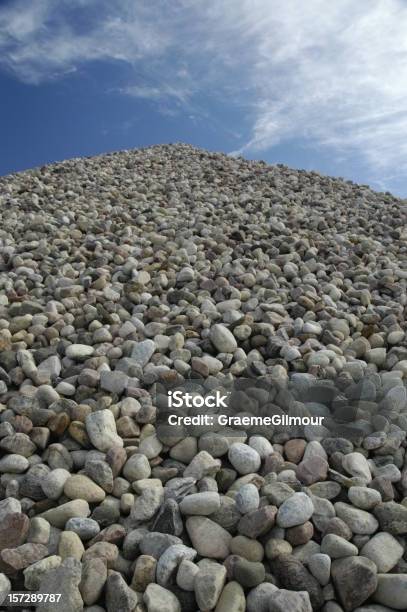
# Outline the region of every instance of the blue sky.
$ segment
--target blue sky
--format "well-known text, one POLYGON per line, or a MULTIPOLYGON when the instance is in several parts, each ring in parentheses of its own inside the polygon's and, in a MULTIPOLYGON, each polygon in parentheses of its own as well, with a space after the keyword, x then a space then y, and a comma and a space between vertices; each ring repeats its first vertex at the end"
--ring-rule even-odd
POLYGON ((166 142, 186 142, 203 147, 344 177, 407 197, 407 0, 235 0, 0 0, 0 175, 53 161, 166 142))

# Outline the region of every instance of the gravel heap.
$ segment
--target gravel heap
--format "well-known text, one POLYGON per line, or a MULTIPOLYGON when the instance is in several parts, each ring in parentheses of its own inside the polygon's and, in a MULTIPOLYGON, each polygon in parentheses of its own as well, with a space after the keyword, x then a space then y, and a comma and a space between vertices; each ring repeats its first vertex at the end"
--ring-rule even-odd
POLYGON ((401 199, 341 180, 203 151, 186 145, 167 145, 56 164, 0 178, 0 597, 11 589, 62 594, 60 602, 36 605, 41 612, 196 612, 311 612, 381 612, 407 609, 407 391, 407 291, 407 206, 401 199), (253 382, 241 399, 245 408, 261 405, 293 414, 325 416, 321 426, 273 427, 224 432, 209 429, 178 437, 158 434, 156 383, 176 387, 196 378, 207 390, 243 378, 253 382), (265 379, 273 391, 266 401, 256 384, 265 379))

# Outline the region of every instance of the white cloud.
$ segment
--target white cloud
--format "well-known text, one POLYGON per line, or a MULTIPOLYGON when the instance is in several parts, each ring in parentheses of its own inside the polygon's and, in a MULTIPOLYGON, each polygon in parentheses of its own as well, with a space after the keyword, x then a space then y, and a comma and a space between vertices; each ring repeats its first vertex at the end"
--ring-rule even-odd
POLYGON ((238 147, 240 152, 255 153, 267 150, 279 143, 300 141, 303 146, 318 147, 343 159, 357 158, 365 163, 372 176, 399 174, 407 168, 407 3, 403 0, 306 0, 116 0, 18 0, 0 9, 0 65, 25 82, 38 83, 84 66, 90 61, 109 60, 124 62, 134 69, 134 78, 121 89, 122 93, 164 103, 166 108, 184 106, 195 115, 205 99, 212 99, 225 108, 238 107, 251 127, 249 137, 238 147))

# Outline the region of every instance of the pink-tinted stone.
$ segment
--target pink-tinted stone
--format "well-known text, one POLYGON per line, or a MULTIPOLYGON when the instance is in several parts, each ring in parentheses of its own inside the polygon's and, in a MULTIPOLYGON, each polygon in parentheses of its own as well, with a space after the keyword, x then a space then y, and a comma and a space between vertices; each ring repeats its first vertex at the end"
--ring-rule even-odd
POLYGON ((20 513, 9 513, 0 524, 0 551, 4 549, 17 547, 25 542, 29 528, 29 519, 27 515, 20 513))

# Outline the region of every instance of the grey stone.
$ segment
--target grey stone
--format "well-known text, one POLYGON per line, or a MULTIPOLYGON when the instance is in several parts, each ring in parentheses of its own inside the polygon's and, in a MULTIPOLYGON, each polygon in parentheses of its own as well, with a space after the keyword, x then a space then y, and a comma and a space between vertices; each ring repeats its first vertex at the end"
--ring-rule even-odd
POLYGON ((124 392, 127 387, 129 381, 129 377, 123 372, 117 371, 102 370, 100 374, 100 385, 103 390, 120 395, 124 392))
POLYGON ((182 544, 176 544, 168 547, 162 554, 158 560, 156 571, 156 582, 162 586, 167 586, 175 573, 180 563, 184 560, 192 561, 195 559, 197 552, 193 549, 182 544))
POLYGON ((131 357, 137 364, 144 368, 144 367, 150 360, 152 356, 156 349, 156 346, 154 341, 150 339, 147 339, 134 345, 132 350, 131 357))
POLYGON ((234 565, 233 574, 236 581, 245 588, 248 588, 256 586, 264 581, 265 577, 265 566, 260 562, 250 561, 246 559, 238 559, 234 565))
POLYGON ((182 540, 174 535, 156 532, 148 532, 143 535, 141 532, 139 542, 140 550, 143 554, 151 556, 158 560, 167 548, 173 545, 182 544, 182 540))
POLYGON ((384 605, 396 610, 407 610, 407 574, 389 574, 385 573, 377 575, 377 588, 374 594, 374 600, 380 604, 384 605))
POLYGON ((19 500, 13 497, 9 497, 0 501, 0 521, 3 521, 7 515, 15 513, 21 513, 21 504, 19 500))
POLYGON ((221 324, 216 324, 211 327, 210 333, 210 337, 211 341, 217 349, 219 353, 232 353, 236 350, 237 346, 237 342, 231 331, 228 328, 221 324))
POLYGON ((365 511, 342 502, 338 502, 334 504, 337 515, 352 529, 353 533, 360 535, 369 535, 375 532, 379 525, 375 517, 371 514, 365 511))
POLYGON ((194 591, 194 583, 195 577, 198 573, 200 571, 198 566, 190 560, 184 559, 179 565, 176 578, 177 585, 182 589, 186 591, 194 591))
POLYGON ((198 480, 206 476, 212 476, 216 474, 219 470, 221 466, 221 463, 219 459, 214 459, 210 454, 205 451, 200 451, 192 460, 189 464, 184 471, 183 476, 186 478, 191 477, 198 480))
POLYGON ((102 594, 107 578, 107 570, 106 563, 103 559, 94 558, 84 561, 82 568, 81 581, 79 587, 84 604, 88 606, 95 604, 102 594))
POLYGON ((316 553, 309 558, 308 563, 308 567, 310 571, 322 586, 325 586, 330 581, 331 560, 330 555, 321 553, 316 553))
POLYGON ((82 361, 91 357, 94 352, 94 347, 82 344, 72 344, 67 347, 65 352, 66 356, 73 360, 82 361))
POLYGON ((246 606, 246 601, 244 592, 241 586, 236 581, 232 581, 227 583, 223 589, 214 612, 245 612, 246 606))
POLYGON ((401 535, 407 533, 407 507, 392 501, 387 502, 383 502, 374 507, 373 513, 379 522, 381 529, 390 533, 393 535, 401 535))
POLYGON ((183 514, 190 515, 198 515, 205 516, 213 513, 220 508, 220 500, 218 492, 206 491, 208 492, 197 493, 189 495, 183 498, 179 505, 180 510, 183 514))
POLYGON ((134 591, 128 586, 121 573, 114 571, 110 571, 106 583, 106 606, 107 612, 133 612, 139 602, 139 598, 135 591, 134 591))
POLYGON ((112 447, 123 447, 123 441, 117 433, 116 426, 113 413, 108 408, 91 413, 87 415, 85 423, 87 432, 92 443, 97 449, 106 452, 112 447))
POLYGON ((296 526, 304 523, 310 519, 314 511, 314 506, 312 500, 304 493, 295 493, 284 501, 280 507, 277 514, 277 525, 284 528, 296 526))
POLYGON ((137 521, 145 521, 151 519, 157 512, 163 500, 163 488, 152 487, 144 490, 142 494, 136 500, 130 514, 131 518, 137 521))
POLYGON ((278 589, 275 585, 269 582, 264 582, 249 591, 246 602, 247 608, 247 612, 269 612, 269 604, 270 600, 274 597, 278 589))
POLYGON ((206 517, 192 516, 186 520, 186 529, 195 549, 201 556, 217 559, 224 559, 229 555, 230 542, 232 538, 231 534, 229 533, 219 525, 206 517))
POLYGON ((211 610, 216 606, 226 580, 226 568, 218 563, 212 562, 214 563, 209 563, 203 568, 199 570, 194 579, 194 590, 197 604, 201 610, 211 610))
POLYGON ((2 604, 11 590, 11 583, 10 581, 4 573, 0 573, 0 604, 2 604))
MULTIPOLYGON (((83 608, 83 601, 78 587, 81 579, 81 563, 71 557, 63 561, 59 566, 46 572, 42 575, 39 588, 39 592, 44 593, 61 593, 61 599, 64 603, 64 612, 80 612, 83 608)), ((37 612, 55 612, 55 603, 47 601, 37 604, 37 612)))
POLYGON ((123 474, 126 479, 130 482, 147 478, 151 475, 151 468, 148 460, 146 456, 142 454, 138 453, 134 454, 128 459, 123 468, 123 474))
POLYGON ((52 525, 61 529, 65 527, 66 522, 73 517, 85 517, 89 516, 90 512, 89 504, 84 500, 77 499, 64 503, 57 507, 48 510, 39 515, 46 520, 52 525))
POLYGON ((179 602, 175 595, 170 591, 157 584, 152 583, 148 585, 143 597, 143 599, 147 607, 147 612, 163 612, 164 610, 167 612, 181 612, 181 607, 179 602))
POLYGON ((148 459, 152 459, 156 457, 161 453, 163 446, 155 434, 142 439, 139 446, 139 452, 145 455, 148 459))
POLYGON ((65 529, 69 531, 73 531, 75 533, 79 536, 81 540, 86 541, 91 539, 95 537, 100 531, 100 526, 96 521, 91 518, 77 517, 72 517, 66 522, 65 529))
POLYGON ((283 589, 280 589, 274 593, 269 605, 269 612, 287 612, 288 610, 291 612, 312 612, 313 608, 312 608, 308 592, 304 591, 295 592, 283 589))
POLYGON ((26 472, 29 467, 29 462, 27 458, 21 455, 13 453, 5 456, 0 460, 0 473, 20 474, 26 472))
POLYGON ((352 486, 348 491, 348 496, 351 503, 361 509, 366 510, 372 510, 377 504, 381 502, 381 496, 380 492, 372 488, 363 487, 357 486, 352 486))
POLYGON ((378 573, 387 573, 395 566, 402 557, 404 553, 404 547, 390 534, 385 532, 381 532, 375 534, 362 548, 360 551, 360 555, 370 559, 375 563, 378 573))
POLYGON ((47 521, 40 517, 37 516, 30 519, 30 527, 27 539, 30 542, 42 544, 47 545, 49 540, 50 534, 50 525, 47 521))
POLYGON ((356 556, 358 555, 358 549, 355 545, 338 535, 330 533, 324 536, 321 543, 321 552, 327 555, 332 559, 337 559, 345 557, 356 556))
POLYGON ((364 480, 368 483, 372 480, 372 477, 369 465, 366 459, 362 454, 357 452, 353 452, 345 455, 342 460, 342 466, 350 475, 362 478, 364 480))
POLYGON ((260 501, 259 494, 257 487, 250 483, 249 484, 243 485, 238 491, 235 498, 236 506, 237 509, 242 515, 257 509, 260 501))
POLYGON ((229 461, 238 472, 240 474, 247 474, 257 472, 260 467, 261 459, 257 451, 248 445, 240 443, 231 444, 228 454, 229 461))
POLYGON ((61 557, 57 555, 50 555, 33 564, 32 564, 23 570, 24 578, 24 587, 33 591, 38 591, 43 575, 47 574, 50 570, 54 569, 60 565, 62 561, 61 557))

